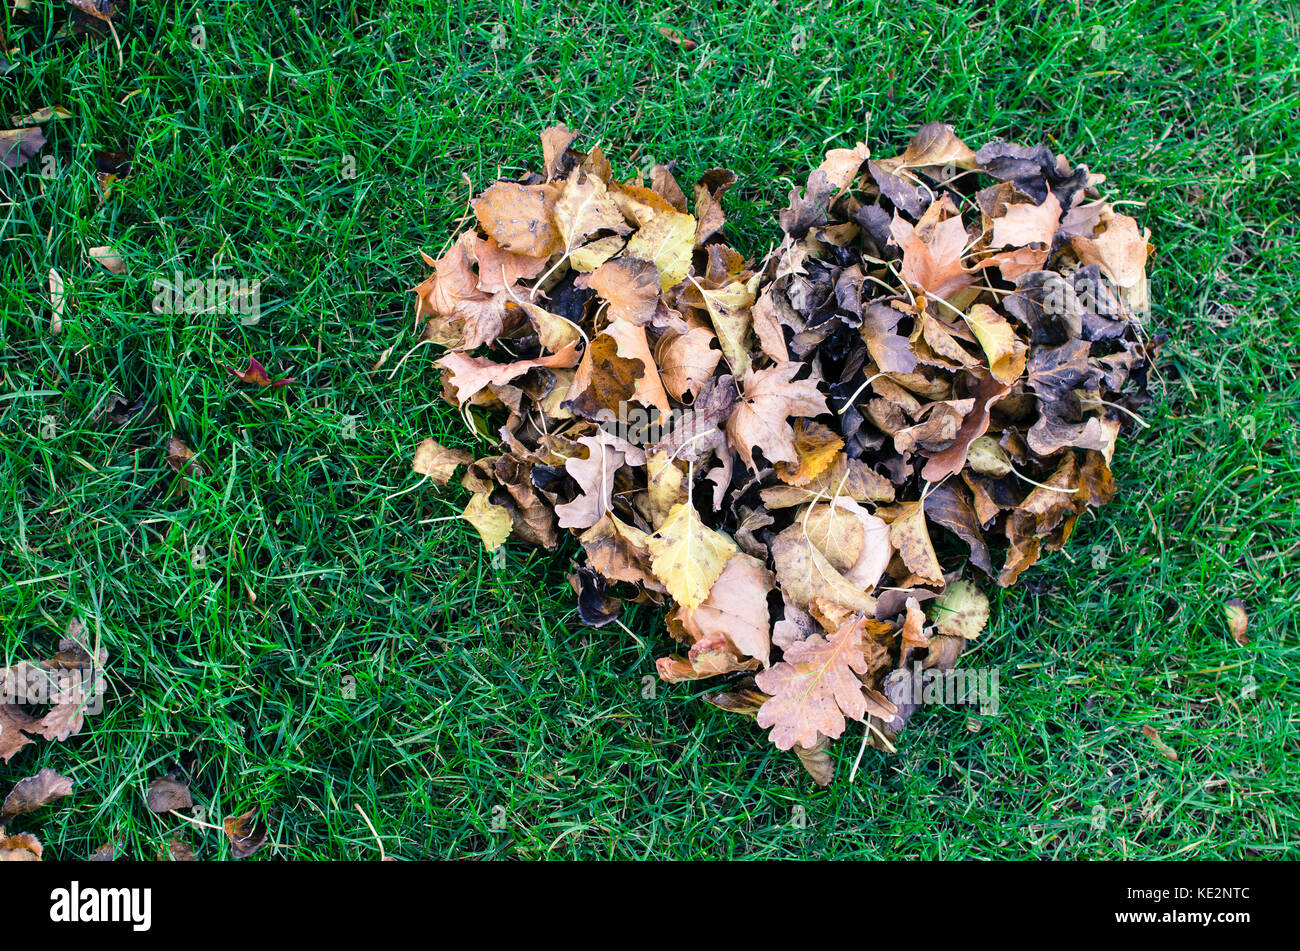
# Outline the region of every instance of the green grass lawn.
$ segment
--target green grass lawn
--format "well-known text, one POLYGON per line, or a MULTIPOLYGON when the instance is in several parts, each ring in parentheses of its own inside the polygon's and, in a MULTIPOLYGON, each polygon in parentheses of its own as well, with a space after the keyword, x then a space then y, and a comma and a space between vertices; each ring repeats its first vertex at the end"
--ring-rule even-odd
POLYGON ((0 78, 0 121, 50 103, 73 113, 45 125, 52 165, 0 170, 0 538, 0 662, 49 656, 70 619, 81 616, 112 654, 106 710, 66 743, 27 747, 0 769, 0 789, 46 765, 74 778, 76 797, 13 823, 42 837, 48 858, 80 858, 116 836, 129 856, 151 858, 171 834, 186 836, 205 860, 230 856, 220 831, 147 811, 147 782, 192 752, 194 794, 208 824, 262 803, 275 845, 257 858, 378 858, 379 846, 395 857, 1277 858, 1300 848, 1297 602, 1300 597, 1300 309, 1297 305, 1300 120, 1296 5, 1258 2, 800 4, 696 2, 641 8, 608 0, 545 9, 525 3, 136 3, 116 21, 122 49, 60 36, 65 5, 38 0, 27 18, 0 11, 15 68, 0 78), (666 646, 659 617, 641 608, 600 632, 581 627, 565 577, 577 543, 546 554, 510 542, 501 568, 461 520, 464 489, 411 488, 410 455, 424 436, 487 454, 441 397, 429 347, 397 366, 412 340, 412 287, 459 225, 471 188, 540 164, 537 132, 560 119, 603 147, 625 178, 647 157, 676 161, 681 182, 721 163, 740 174, 727 202, 735 244, 757 258, 776 240, 775 212, 826 147, 866 139, 878 156, 898 153, 918 125, 943 118, 973 147, 996 136, 1046 144, 1108 176, 1106 191, 1153 231, 1154 328, 1169 333, 1151 422, 1115 455, 1120 495, 1009 591, 994 589, 991 625, 962 663, 1001 670, 1000 713, 932 706, 917 713, 896 756, 868 750, 851 785, 859 725, 838 746, 838 781, 821 791, 751 723, 702 703, 700 685, 641 686, 666 646), (151 313, 154 278, 185 276, 261 280, 262 317, 151 313), (180 497, 163 456, 173 430, 198 452, 209 472, 180 497), (134 173, 102 202, 92 159, 97 149, 129 151, 134 173), (296 384, 278 391, 241 385, 226 371, 254 356, 296 384), (60 271, 70 296, 59 337, 49 333, 48 269, 60 271), (1247 604, 1252 642, 1241 648, 1227 632, 1221 605, 1234 596, 1247 604), (116 277, 88 259, 88 248, 109 243, 124 255, 128 272, 116 277), (153 407, 119 427, 103 414, 114 394, 153 407), (665 25, 700 43, 690 51, 661 37, 665 25), (1148 723, 1178 755, 1171 761, 1141 729, 1148 723))

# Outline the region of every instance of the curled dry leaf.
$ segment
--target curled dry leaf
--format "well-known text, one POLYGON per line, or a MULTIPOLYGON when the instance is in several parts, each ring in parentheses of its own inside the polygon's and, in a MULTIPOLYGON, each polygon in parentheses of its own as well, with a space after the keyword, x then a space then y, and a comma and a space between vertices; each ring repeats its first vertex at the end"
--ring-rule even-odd
POLYGON ((250 356, 248 360, 248 366, 244 371, 239 371, 232 368, 227 368, 229 373, 244 382, 255 384, 262 387, 281 388, 296 382, 296 378, 284 378, 272 379, 265 368, 257 359, 250 356))
POLYGON ((231 846, 233 857, 238 860, 251 856, 267 844, 269 828, 262 816, 260 807, 255 807, 240 815, 226 818, 223 823, 223 830, 231 846))
POLYGON ((89 254, 91 258, 111 273, 117 275, 125 274, 126 266, 124 259, 110 246, 97 246, 89 249, 89 254))
POLYGON ((29 833, 21 833, 7 836, 4 826, 0 826, 0 862, 40 862, 43 852, 43 847, 37 838, 29 833))
POLYGON ((1170 746, 1162 740, 1159 733, 1154 727, 1149 724, 1145 724, 1142 728, 1143 735, 1153 743, 1160 754, 1167 759, 1174 761, 1178 760, 1177 752, 1170 746))
POLYGON ((72 780, 48 768, 44 768, 35 775, 19 781, 5 799, 0 810, 0 821, 6 821, 13 817, 27 814, 73 793, 73 785, 72 780))
POLYGON ((80 620, 69 624, 67 636, 60 640, 58 652, 41 663, 23 662, 0 670, 0 761, 6 762, 38 737, 50 742, 62 742, 80 731, 87 713, 97 713, 102 702, 103 670, 108 660, 108 652, 101 647, 94 658, 83 647, 84 630, 80 620), (32 710, 41 706, 44 712, 37 716, 32 710))
POLYGON ((0 161, 5 167, 13 169, 20 167, 37 155, 48 141, 36 125, 20 128, 0 131, 0 161))
POLYGON ((1226 602, 1224 606, 1224 611, 1230 633, 1238 644, 1243 647, 1249 646, 1250 640, 1247 631, 1249 619, 1244 602, 1239 599, 1233 598, 1226 602))
POLYGON ((57 270, 50 268, 48 272, 48 283, 51 306, 50 331, 53 335, 57 335, 61 333, 66 298, 65 283, 57 270))
MULTIPOLYGON (((48 768, 44 768, 36 775, 19 781, 5 798, 0 809, 0 862, 27 862, 40 861, 43 854, 42 843, 31 833, 6 833, 4 823, 15 817, 28 814, 72 794, 73 790, 72 781, 48 768)), ((4 743, 4 734, 12 725, 4 722, 3 713, 4 707, 0 705, 0 743, 4 743)))
POLYGON ((207 474, 205 469, 198 460, 194 451, 177 435, 173 434, 169 439, 166 451, 165 461, 172 470, 183 476, 190 474, 201 477, 207 474))
POLYGON ((175 767, 166 774, 152 780, 147 790, 146 799, 148 807, 153 813, 162 813, 191 808, 194 804, 188 781, 179 767, 175 767))
POLYGON ((698 46, 697 42, 685 37, 675 29, 665 26, 661 26, 657 28, 660 35, 674 44, 680 46, 687 51, 693 50, 698 46))

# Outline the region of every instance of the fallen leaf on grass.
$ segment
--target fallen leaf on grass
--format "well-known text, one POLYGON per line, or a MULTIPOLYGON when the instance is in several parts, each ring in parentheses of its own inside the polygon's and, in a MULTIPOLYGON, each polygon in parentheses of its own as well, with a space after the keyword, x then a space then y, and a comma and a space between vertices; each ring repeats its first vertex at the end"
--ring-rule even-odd
POLYGON ((69 624, 68 635, 60 640, 58 653, 40 663, 24 662, 0 670, 0 760, 7 762, 22 748, 34 742, 34 737, 61 743, 81 730, 87 712, 98 712, 92 705, 101 700, 98 693, 102 688, 102 669, 108 661, 108 652, 100 647, 98 658, 93 658, 81 647, 83 628, 79 620, 69 624), (39 716, 33 710, 37 705, 44 708, 39 716))
POLYGON ((71 780, 48 768, 44 768, 35 775, 19 781, 5 799, 0 810, 0 822, 6 821, 14 817, 27 814, 73 793, 73 785, 71 780))
POLYGON ((227 367, 229 373, 244 382, 254 384, 262 387, 281 388, 296 382, 296 378, 286 378, 272 379, 264 367, 257 359, 250 356, 248 366, 243 372, 227 367))
POLYGON ((657 28, 661 36, 673 43, 682 47, 687 51, 693 50, 699 45, 695 41, 685 37, 675 29, 665 26, 661 26, 657 28))
POLYGON ((120 842, 110 841, 102 844, 98 847, 88 856, 86 860, 92 862, 110 862, 115 860, 121 851, 122 847, 120 842))
POLYGON ((1175 761, 1178 759, 1177 752, 1162 740, 1157 730, 1149 724, 1142 726, 1142 731, 1143 735, 1154 743, 1160 754, 1171 761, 1175 761))
POLYGON ((231 846, 234 858, 238 860, 251 856, 267 844, 269 829, 262 817, 260 807, 255 807, 240 815, 226 818, 223 823, 223 830, 231 846))
POLYGON ((475 493, 461 516, 472 524, 479 533, 487 551, 493 551, 503 543, 509 535, 513 527, 513 520, 509 512, 505 507, 494 504, 489 500, 487 493, 475 493))
POLYGON ((91 258, 111 273, 118 275, 125 273, 126 267, 124 259, 110 246, 98 246, 90 248, 88 252, 91 258))
POLYGON ((0 825, 0 862, 39 862, 43 853, 42 845, 36 837, 29 833, 21 833, 13 835, 6 835, 5 828, 0 825))
POLYGON ((62 332, 62 322, 66 299, 65 283, 57 270, 50 268, 48 274, 48 284, 51 304, 50 332, 56 336, 62 332))
POLYGON ((13 169, 20 167, 35 157, 48 141, 39 128, 33 126, 8 130, 0 130, 0 161, 6 167, 13 169))
POLYGON ((473 455, 463 450, 445 448, 431 438, 425 438, 417 448, 412 465, 413 471, 427 477, 437 485, 445 485, 451 478, 458 466, 467 465, 473 461, 473 455))
POLYGON ((1247 631, 1249 619, 1244 602, 1235 598, 1229 600, 1224 606, 1224 611, 1230 632, 1235 640, 1240 646, 1245 647, 1251 643, 1247 631))
POLYGON ((10 117, 11 124, 17 127, 38 125, 56 118, 66 119, 71 117, 72 113, 62 106, 46 106, 30 113, 14 115, 10 117))
MULTIPOLYGON (((6 797, 0 811, 0 823, 6 822, 16 817, 28 814, 72 794, 73 790, 72 781, 48 768, 44 768, 37 775, 20 780, 6 797)), ((0 862, 20 862, 41 861, 43 848, 36 836, 30 833, 6 834, 5 826, 0 824, 0 862)), ((8 726, 0 726, 0 735, 6 730, 8 726)))
POLYGON ((206 469, 199 460, 195 452, 174 432, 169 438, 166 448, 165 459, 167 466, 180 476, 180 490, 183 495, 188 491, 188 481, 190 477, 204 478, 208 473, 206 469))
POLYGON ((193 847, 187 842, 178 837, 174 836, 168 839, 165 850, 160 850, 157 856, 157 861, 188 862, 193 862, 197 860, 193 847))
POLYGON ((179 767, 175 767, 166 774, 151 780, 146 797, 148 808, 153 812, 161 814, 191 808, 194 804, 188 781, 179 767))

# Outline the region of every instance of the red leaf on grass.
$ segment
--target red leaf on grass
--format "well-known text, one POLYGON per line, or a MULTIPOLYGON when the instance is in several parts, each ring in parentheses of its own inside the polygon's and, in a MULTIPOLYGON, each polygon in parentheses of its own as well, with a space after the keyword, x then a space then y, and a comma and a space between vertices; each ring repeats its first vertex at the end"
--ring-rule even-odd
POLYGON ((296 378, 282 378, 273 380, 267 372, 264 366, 255 358, 249 356, 249 365, 243 372, 227 367, 228 371, 243 382, 255 384, 264 387, 280 388, 296 382, 296 378))

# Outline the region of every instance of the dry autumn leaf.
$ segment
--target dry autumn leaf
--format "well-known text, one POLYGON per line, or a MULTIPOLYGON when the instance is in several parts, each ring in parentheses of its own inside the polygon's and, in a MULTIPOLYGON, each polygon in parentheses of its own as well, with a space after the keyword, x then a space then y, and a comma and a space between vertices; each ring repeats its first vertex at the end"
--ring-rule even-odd
POLYGON ((738 550, 730 539, 704 526, 691 503, 687 501, 675 504, 662 524, 651 537, 648 544, 653 557, 652 570, 676 601, 689 611, 695 611, 705 600, 730 559, 738 550))
POLYGON ((437 485, 444 485, 448 483, 458 467, 472 463, 474 456, 463 450, 445 448, 431 438, 427 438, 417 447, 412 465, 413 471, 428 478, 437 485))
POLYGON ((29 126, 21 128, 0 131, 0 161, 5 167, 13 169, 20 167, 37 155, 47 142, 39 127, 29 126))
POLYGON ((269 829, 261 813, 261 808, 256 806, 241 815, 226 818, 223 823, 223 830, 231 847, 233 856, 237 860, 250 857, 267 844, 269 829))
POLYGON ((181 769, 177 767, 151 781, 146 794, 146 801, 149 809, 156 813, 165 813, 175 810, 190 809, 194 804, 188 782, 181 769))
POLYGON ((960 581, 948 586, 933 603, 933 614, 936 631, 942 635, 958 636, 968 640, 975 640, 984 629, 989 619, 989 602, 987 596, 969 581, 960 581))
POLYGON ((771 697, 758 712, 758 725, 772 728, 771 739, 779 749, 790 749, 796 744, 810 749, 817 746, 820 735, 834 740, 845 730, 845 717, 861 721, 876 704, 867 696, 860 678, 871 670, 863 649, 862 639, 867 617, 860 616, 849 620, 835 633, 828 636, 816 634, 794 644, 784 652, 785 658, 781 663, 758 674, 755 680, 760 689, 771 697))
POLYGON ((14 817, 27 814, 73 793, 73 784, 71 780, 48 768, 44 768, 35 775, 19 781, 4 800, 0 812, 0 823, 14 817))
POLYGON ((463 512, 461 517, 472 524, 479 533, 487 551, 493 551, 501 545, 511 533, 513 522, 509 510, 502 506, 493 504, 489 499, 487 493, 475 493, 463 512))
POLYGON ((257 359, 250 356, 248 360, 248 366, 244 371, 239 371, 232 368, 227 368, 229 373, 237 378, 242 382, 255 384, 262 387, 281 388, 296 382, 296 378, 284 378, 272 379, 263 365, 257 359))
POLYGON ((1226 602, 1224 606, 1224 613, 1228 624, 1229 630, 1237 644, 1243 647, 1249 646, 1250 640, 1247 631, 1249 619, 1244 603, 1239 599, 1234 598, 1226 602))
POLYGON ((91 258, 111 273, 117 275, 125 274, 126 266, 124 259, 110 246, 98 246, 90 248, 88 252, 91 258))

